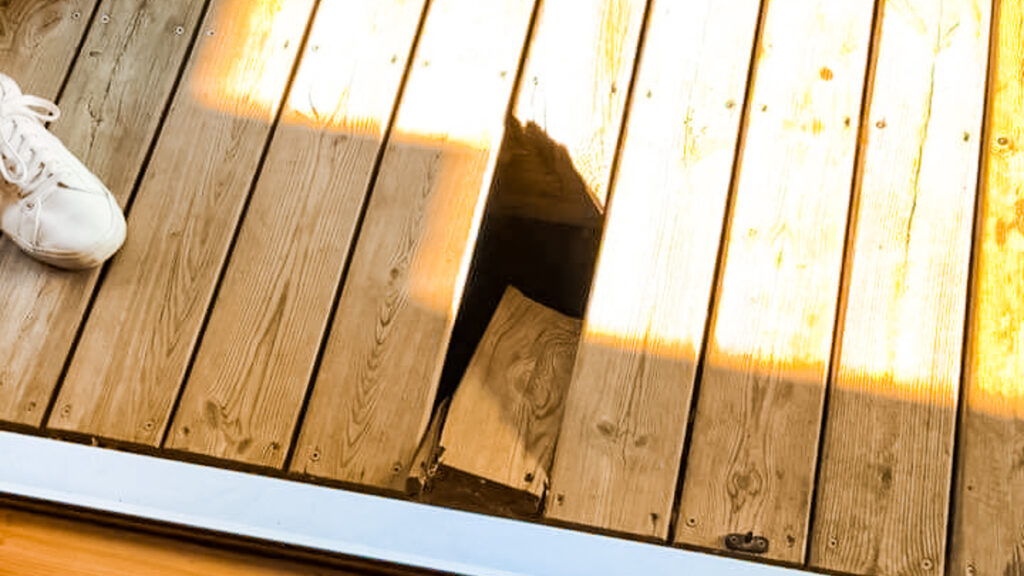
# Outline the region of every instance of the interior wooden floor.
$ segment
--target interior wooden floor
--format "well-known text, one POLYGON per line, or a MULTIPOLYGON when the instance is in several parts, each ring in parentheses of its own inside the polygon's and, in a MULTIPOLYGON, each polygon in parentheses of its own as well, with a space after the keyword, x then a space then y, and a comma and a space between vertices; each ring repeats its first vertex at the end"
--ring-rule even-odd
POLYGON ((437 404, 449 394, 506 282, 584 323, 568 392, 552 402, 560 423, 538 434, 551 449, 543 480, 528 473, 520 488, 542 487, 541 521, 850 574, 1024 575, 1024 64, 1024 6, 1017 0, 414 0, 15 0, 0 3, 0 68, 30 93, 57 101, 64 116, 50 127, 106 183, 127 212, 129 232, 125 248, 101 269, 73 274, 37 264, 0 239, 0 421, 8 429, 401 496, 437 404), (750 555, 732 534, 764 537, 768 550, 750 555))
POLYGON ((63 576, 68 574, 106 576, 141 576, 173 574, 203 576, 214 574, 228 576, 357 576, 353 573, 316 565, 278 559, 177 540, 172 538, 91 523, 87 521, 58 518, 26 510, 0 507, 0 574, 7 576, 63 576))

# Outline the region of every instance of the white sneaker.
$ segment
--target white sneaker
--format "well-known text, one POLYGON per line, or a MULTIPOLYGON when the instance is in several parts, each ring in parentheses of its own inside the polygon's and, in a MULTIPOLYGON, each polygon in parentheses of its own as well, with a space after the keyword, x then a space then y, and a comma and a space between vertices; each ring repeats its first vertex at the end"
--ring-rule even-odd
POLYGON ((105 185, 84 166, 42 123, 58 119, 60 112, 56 105, 41 98, 23 94, 15 81, 0 73, 0 174, 11 186, 4 186, 1 228, 24 252, 39 260, 58 267, 76 269, 97 266, 114 254, 124 242, 126 230, 124 217, 116 201, 105 185))

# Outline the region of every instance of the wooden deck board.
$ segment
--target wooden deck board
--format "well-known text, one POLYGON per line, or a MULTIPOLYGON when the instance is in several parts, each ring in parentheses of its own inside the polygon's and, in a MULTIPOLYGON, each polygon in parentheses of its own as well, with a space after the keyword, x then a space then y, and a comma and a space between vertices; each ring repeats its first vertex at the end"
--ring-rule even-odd
POLYGON ((884 3, 867 134, 863 152, 857 214, 854 221, 850 278, 826 422, 810 560, 815 567, 859 574, 922 574, 943 572, 958 386, 960 374, 968 275, 988 53, 991 2, 987 0, 922 1, 884 3))
POLYGON ((724 549, 726 534, 752 532, 769 540, 767 558, 802 563, 806 545, 818 439, 839 282, 868 50, 872 34, 873 1, 771 0, 767 4, 730 225, 697 404, 680 505, 678 542, 724 549))
POLYGON ((434 0, 429 10, 408 79, 339 302, 291 468, 295 472, 383 488, 403 489, 408 468, 430 419, 437 386, 492 177, 516 75, 533 10, 533 1, 507 0, 481 3, 474 0, 434 0))
POLYGON ((972 296, 969 306, 969 333, 959 439, 959 475, 954 502, 950 574, 960 574, 1017 576, 1024 573, 1024 77, 1021 73, 1024 68, 1024 5, 1013 0, 998 0, 988 124, 983 144, 984 156, 972 296))
POLYGON ((310 16, 313 0, 261 4, 254 10, 245 0, 215 0, 206 16, 198 40, 128 219, 130 233, 122 251, 114 258, 84 328, 48 424, 52 428, 154 446, 160 443, 237 223, 310 16))
POLYGON ((588 0, 581 2, 541 2, 512 114, 524 137, 505 153, 506 159, 499 174, 503 186, 493 200, 495 212, 548 220, 577 223, 599 222, 605 205, 647 2, 643 0, 588 0))
POLYGON ((756 0, 704 1, 681 4, 672 0, 654 1, 633 100, 583 332, 552 473, 547 518, 664 539, 668 537, 668 527, 682 450, 697 354, 701 346, 738 135, 760 3, 756 0), (714 53, 720 58, 712 63, 703 56, 714 53))
MULTIPOLYGON (((105 270, 72 274, 37 264, 0 237, 0 423, 78 438, 93 436, 171 457, 212 456, 223 464, 281 468, 292 478, 402 491, 428 421, 486 203, 494 183, 584 193, 537 199, 494 196, 493 215, 532 209, 532 217, 597 227, 600 204, 612 197, 552 471, 545 520, 654 540, 722 549, 726 533, 751 531, 770 540, 767 558, 855 574, 1024 574, 1024 339, 1018 336, 1024 291, 1022 34, 1024 11, 1016 0, 985 0, 880 0, 879 29, 871 30, 873 0, 593 0, 580 4, 530 0, 290 1, 213 0, 204 19, 204 0, 15 0, 0 7, 0 67, 31 93, 59 100, 65 116, 51 128, 130 206, 128 244, 105 270), (990 19, 996 32, 987 129, 980 129, 990 19), (968 265, 978 147, 984 149, 973 270, 968 265), (520 144, 540 154, 554 173, 522 173, 520 144), (869 78, 867 125, 859 126, 869 43, 878 61, 869 78), (966 316, 967 339, 960 419, 954 418, 966 316), (612 168, 626 103, 631 101, 616 177, 612 168), (409 50, 425 7, 427 20, 415 55, 409 50), (960 450, 950 504, 953 434, 960 450), (827 412, 821 413, 827 376, 832 380, 827 412), (693 431, 687 462, 681 462, 689 426, 693 431), (852 182, 856 209, 846 230, 852 182), (813 485, 822 422, 820 475, 813 485), (846 284, 839 285, 845 238, 846 284), (396 94, 408 64, 406 95, 396 94), (391 139, 383 141, 397 102, 391 139)), ((544 480, 510 466, 536 496, 544 480)), ((519 247, 523 267, 543 242, 534 238, 519 247)))
POLYGON ((358 2, 320 4, 304 55, 219 292, 166 446, 266 466, 283 467, 312 373, 359 215, 423 10, 424 2, 363 0, 358 2))
POLYGON ((49 99, 55 99, 76 54, 98 0, 13 0, 0 5, 0 72, 14 78, 20 85, 24 93, 37 95, 49 99))
MULTIPOLYGON (((89 31, 59 103, 63 115, 50 129, 106 184, 123 208, 131 195, 199 19, 203 4, 202 0, 182 0, 154 3, 137 0, 106 0, 98 7, 102 14, 89 31)), ((0 378, 5 384, 0 390, 0 420, 35 426, 41 425, 46 407, 58 383, 60 374, 95 287, 100 271, 70 272, 59 270, 27 258, 13 243, 4 238, 0 242, 0 308, 9 320, 0 324, 0 378)), ((42 52, 55 58, 50 47, 42 52)))

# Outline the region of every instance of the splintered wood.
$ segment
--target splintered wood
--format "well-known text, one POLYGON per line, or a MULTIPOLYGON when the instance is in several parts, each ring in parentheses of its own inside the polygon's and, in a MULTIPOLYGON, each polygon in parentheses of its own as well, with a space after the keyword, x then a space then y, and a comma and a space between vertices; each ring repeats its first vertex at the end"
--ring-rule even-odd
POLYGON ((853 220, 849 279, 843 304, 844 316, 823 441, 810 559, 815 567, 858 574, 943 574, 957 397, 960 373, 967 286, 988 54, 991 3, 987 0, 915 0, 883 3, 866 137, 861 159, 857 211, 853 220))
POLYGON ((455 316, 458 310, 483 210, 491 184, 513 86, 534 4, 526 0, 433 0, 429 8, 392 131, 369 203, 302 427, 291 468, 294 472, 384 488, 403 490, 407 472, 429 420, 455 316))
POLYGON ((585 0, 571 2, 541 1, 510 122, 511 126, 499 166, 500 185, 495 196, 493 210, 497 213, 572 223, 599 224, 607 200, 609 183, 634 64, 646 4, 645 0, 585 0))
POLYGON ((767 2, 750 99, 748 118, 719 290, 716 298, 679 509, 678 542, 724 549, 726 534, 752 532, 769 540, 768 558, 802 563, 805 551, 827 368, 831 346, 869 44, 872 36, 873 0, 772 0, 767 2))
POLYGON ((1011 576, 1024 575, 1024 74, 1024 5, 1016 0, 997 0, 995 38, 990 86, 989 119, 983 144, 984 158, 972 296, 969 306, 969 326, 960 439, 957 491, 953 520, 950 574, 993 574, 1011 576))
POLYGON ((440 439, 433 471, 424 498, 429 502, 451 504, 508 515, 531 516, 537 515, 549 481, 549 472, 563 413, 563 404, 578 344, 580 322, 534 302, 513 288, 508 288, 482 338, 451 403, 440 439))
MULTIPOLYGON (((1007 0, 0 0, 0 69, 30 94, 57 100, 64 115, 49 128, 108 186, 129 215, 127 244, 103 269, 71 273, 39 264, 0 236, 0 426, 380 492, 400 492, 425 502, 742 555, 746 534, 769 542, 757 558, 848 574, 1024 576, 1024 2, 1007 0), (434 409, 443 368, 455 381, 468 361, 460 386, 434 409), (476 310, 499 304, 490 322, 476 310), (572 319, 531 299, 583 317, 572 319)), ((5 205, 18 191, 1 181, 5 205)), ((19 152, 0 142, 4 160, 19 152)))
MULTIPOLYGON (((108 20, 91 28, 82 47, 83 53, 72 70, 59 104, 63 115, 50 129, 105 183, 122 206, 128 203, 140 171, 189 46, 189 38, 199 21, 203 0, 152 3, 145 0, 106 0, 100 6, 108 20)), ((0 330, 0 419, 35 426, 41 425, 45 410, 57 386, 60 375, 99 277, 99 271, 69 272, 57 270, 27 258, 13 243, 5 239, 0 240, 0 307, 4 317, 0 330)), ((79 41, 69 35, 56 42, 41 42, 43 66, 31 69, 30 76, 55 75, 50 67, 56 57, 53 44, 65 45, 72 54, 79 41)), ((7 72, 8 58, 5 54, 0 72, 7 72)), ((59 81, 47 82, 55 93, 59 81)), ((71 11, 71 3, 56 2, 71 11)), ((50 99, 55 94, 46 92, 39 94, 50 99)), ((89 15, 83 11, 79 18, 84 21, 89 15)), ((74 10, 85 9, 82 2, 74 10)))
POLYGON ((359 216, 423 8, 423 2, 362 0, 355 2, 325 2, 319 6, 307 46, 218 295, 167 443, 172 448, 266 466, 283 466, 333 304, 359 216))
POLYGON ((246 0, 214 0, 204 21, 197 42, 128 219, 130 234, 120 254, 112 261, 83 331, 49 422, 49 427, 155 446, 160 443, 223 264, 312 9, 313 0, 261 3, 254 8, 246 0))
POLYGON ((758 0, 710 0, 682 3, 671 0, 657 0, 653 6, 608 219, 555 459, 546 513, 549 519, 663 539, 667 538, 685 432, 696 363, 701 346, 735 152, 759 6, 758 0))

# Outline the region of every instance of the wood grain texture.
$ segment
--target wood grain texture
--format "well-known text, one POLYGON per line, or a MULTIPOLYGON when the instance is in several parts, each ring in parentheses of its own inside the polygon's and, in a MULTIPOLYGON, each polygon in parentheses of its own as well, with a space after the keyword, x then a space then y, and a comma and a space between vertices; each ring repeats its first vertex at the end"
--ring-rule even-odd
POLYGON ((99 0, 9 0, 0 4, 0 72, 15 79, 25 93, 37 95, 49 99, 55 99, 76 54, 92 13, 99 0))
POLYGON ((135 201, 128 222, 131 232, 120 254, 113 259, 81 335, 48 425, 53 428, 155 446, 161 439, 242 208, 312 9, 312 0, 252 4, 241 0, 217 0, 212 4, 135 201))
POLYGON ((699 395, 679 510, 677 542, 722 548, 726 534, 751 532, 769 539, 768 559, 803 562, 827 368, 830 353, 854 163, 874 5, 873 0, 834 1, 771 0, 767 3, 751 95, 746 137, 738 170, 734 204, 699 395))
POLYGON ((1024 67, 1024 4, 1011 0, 998 0, 996 4, 995 40, 990 85, 989 118, 985 137, 982 181, 972 296, 969 306, 969 325, 959 451, 958 478, 954 502, 950 574, 1014 576, 1024 575, 1024 75, 1020 74, 1024 67))
POLYGON ((937 574, 944 570, 957 395, 960 375, 969 262, 988 56, 991 4, 990 0, 885 1, 881 18, 869 122, 863 152, 848 285, 843 304, 845 321, 840 324, 840 341, 826 418, 810 555, 814 567, 858 574, 937 574))
MULTIPOLYGON (((99 8, 109 21, 97 20, 84 41, 82 54, 73 69, 61 99, 62 117, 50 129, 105 183, 123 207, 128 201, 159 123, 198 22, 203 4, 202 0, 179 0, 155 3, 142 0, 105 0, 99 8)), ((99 276, 99 270, 80 272, 61 271, 28 258, 7 238, 0 239, 0 306, 8 320, 0 324, 0 419, 36 426, 42 425, 43 411, 49 402, 99 276)))
POLYGON ((573 223, 600 222, 607 198, 610 179, 647 2, 643 0, 587 0, 580 2, 541 2, 512 116, 527 137, 513 140, 503 154, 512 161, 503 161, 499 173, 502 185, 494 199, 494 210, 498 213, 573 223))
POLYGON ((283 466, 337 291, 355 227, 423 9, 423 2, 365 0, 321 3, 280 124, 276 132, 211 315, 167 443, 172 448, 265 466, 283 466))
POLYGON ((317 566, 214 548, 154 535, 103 526, 87 522, 56 518, 38 513, 0 507, 0 576, 65 576, 71 574, 79 576, 149 576, 174 574, 180 576, 275 576, 296 575, 347 576, 347 572, 317 566))
POLYGON ((525 0, 505 0, 481 3, 473 0, 436 0, 431 3, 393 129, 371 197, 299 439, 292 471, 384 488, 403 489, 407 470, 429 421, 443 362, 491 182, 515 75, 527 34, 533 3, 525 0))
POLYGON ((442 432, 436 471, 429 500, 433 502, 471 505, 475 508, 525 516, 537 515, 549 483, 550 468, 563 415, 565 397, 579 340, 580 322, 531 300, 508 286, 485 332, 453 397, 442 432))
POLYGON ((545 514, 550 519, 666 540, 683 447, 697 354, 702 341, 734 159, 760 3, 756 0, 654 1, 615 184, 554 463, 551 492, 545 514))

